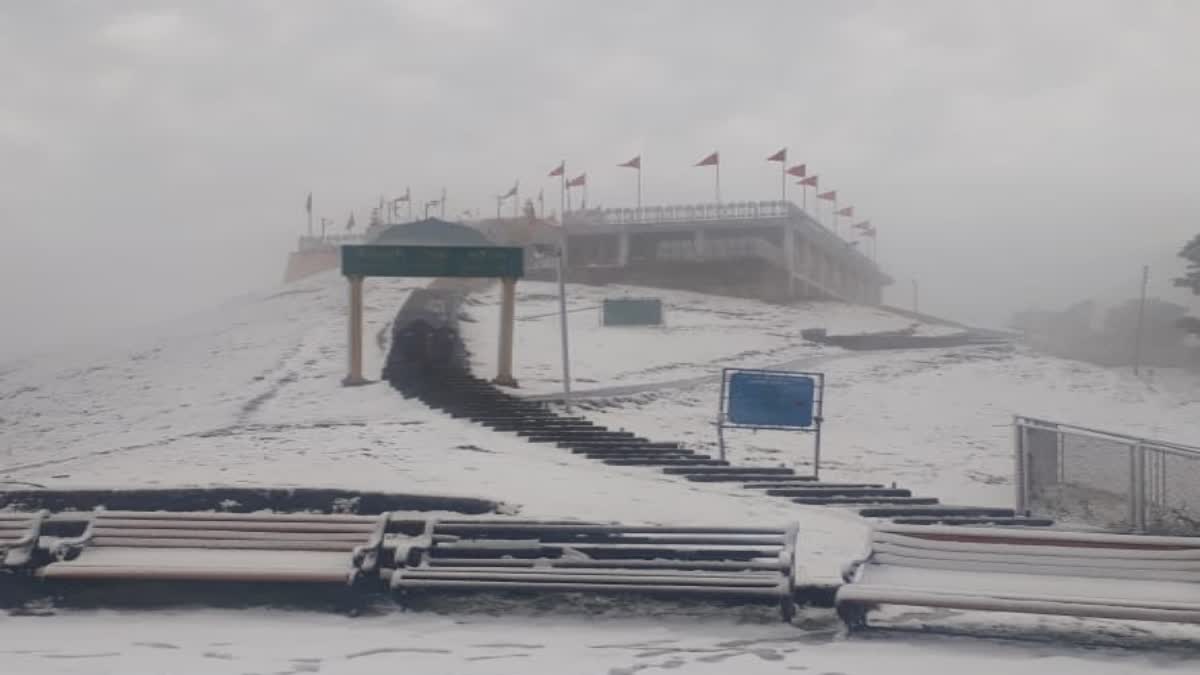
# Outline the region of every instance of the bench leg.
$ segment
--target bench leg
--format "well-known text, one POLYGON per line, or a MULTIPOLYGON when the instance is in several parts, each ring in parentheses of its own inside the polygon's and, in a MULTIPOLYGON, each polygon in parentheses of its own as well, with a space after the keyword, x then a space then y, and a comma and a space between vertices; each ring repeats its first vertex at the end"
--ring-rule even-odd
POLYGON ((784 623, 791 623, 796 614, 796 604, 794 598, 790 595, 780 598, 780 614, 784 623))
POLYGON ((868 609, 865 605, 854 603, 842 603, 837 605, 837 613, 839 617, 845 624, 848 632, 852 633, 866 629, 868 626, 868 609))

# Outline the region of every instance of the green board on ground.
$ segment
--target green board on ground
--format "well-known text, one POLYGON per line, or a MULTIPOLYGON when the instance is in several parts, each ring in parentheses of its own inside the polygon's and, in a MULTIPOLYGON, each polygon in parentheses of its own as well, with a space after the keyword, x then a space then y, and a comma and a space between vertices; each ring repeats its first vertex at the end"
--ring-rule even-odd
POLYGON ((661 300, 656 298, 621 298, 603 300, 602 315, 602 324, 606 326, 622 326, 659 325, 663 323, 663 312, 661 300))
POLYGON ((515 247, 477 246, 360 245, 346 245, 341 247, 341 269, 344 276, 405 277, 462 277, 517 278, 524 276, 523 249, 515 247))

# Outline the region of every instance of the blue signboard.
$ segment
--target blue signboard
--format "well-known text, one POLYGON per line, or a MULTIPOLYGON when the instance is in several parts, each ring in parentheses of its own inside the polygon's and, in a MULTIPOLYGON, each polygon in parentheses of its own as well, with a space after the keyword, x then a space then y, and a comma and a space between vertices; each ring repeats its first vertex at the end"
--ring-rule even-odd
POLYGON ((729 423, 736 425, 771 427, 806 428, 814 425, 815 381, 812 377, 781 374, 743 371, 734 373, 729 377, 728 408, 729 423))

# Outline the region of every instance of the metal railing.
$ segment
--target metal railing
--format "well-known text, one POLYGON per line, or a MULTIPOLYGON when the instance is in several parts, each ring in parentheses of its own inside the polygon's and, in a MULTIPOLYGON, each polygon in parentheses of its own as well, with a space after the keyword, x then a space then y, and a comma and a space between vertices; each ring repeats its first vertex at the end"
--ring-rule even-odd
POLYGON ((577 222, 613 225, 639 223, 681 222, 691 222, 704 220, 786 218, 802 211, 789 201, 771 201, 715 203, 680 205, 650 206, 639 208, 622 208, 572 212, 567 215, 568 223, 577 222))
POLYGON ((1137 437, 1027 417, 1014 418, 1016 507, 1019 511, 1113 530, 1161 534, 1200 535, 1200 447, 1137 437))

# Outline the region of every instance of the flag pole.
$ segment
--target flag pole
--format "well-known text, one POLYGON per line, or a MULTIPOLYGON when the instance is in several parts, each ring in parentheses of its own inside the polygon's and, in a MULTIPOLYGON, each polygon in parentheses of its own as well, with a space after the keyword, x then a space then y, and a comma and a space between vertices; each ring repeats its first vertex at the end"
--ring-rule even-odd
POLYGON ((787 199, 787 161, 785 156, 784 161, 780 162, 781 168, 781 193, 782 195, 781 200, 786 203, 787 199))
POLYGON ((639 155, 639 161, 637 169, 637 213, 639 222, 641 218, 642 200, 642 174, 641 159, 639 155))
POLYGON ((440 211, 440 218, 444 220, 445 219, 446 199, 446 189, 447 188, 443 187, 441 192, 440 211))
POLYGON ((497 195, 496 200, 496 211, 497 217, 496 215, 497 220, 501 220, 501 214, 502 196, 497 195))
POLYGON ((571 385, 569 357, 568 323, 565 280, 568 267, 568 236, 566 216, 569 196, 566 185, 565 159, 560 164, 561 171, 560 182, 561 238, 557 269, 557 276, 559 296, 560 331, 563 394, 565 407, 568 413, 571 409, 571 385))
POLYGON ((719 155, 715 164, 715 192, 716 202, 719 208, 721 203, 720 186, 720 166, 719 155))
POLYGON ((312 196, 310 191, 307 203, 307 232, 310 239, 313 235, 313 224, 312 201, 312 196))

